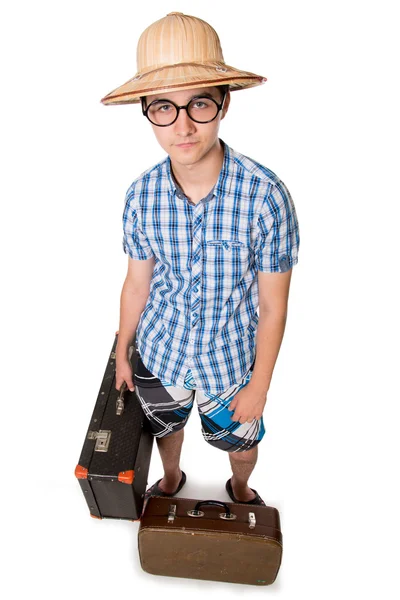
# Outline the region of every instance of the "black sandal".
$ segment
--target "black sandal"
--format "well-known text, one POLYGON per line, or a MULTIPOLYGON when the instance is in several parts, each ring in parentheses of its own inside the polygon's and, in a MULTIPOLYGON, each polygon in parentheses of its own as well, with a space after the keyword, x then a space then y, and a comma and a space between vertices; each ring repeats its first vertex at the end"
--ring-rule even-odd
POLYGON ((145 504, 150 496, 161 496, 172 497, 176 495, 182 488, 186 481, 186 475, 184 471, 182 471, 182 475, 181 480, 176 490, 172 493, 167 493, 162 490, 158 485, 162 478, 159 479, 159 480, 146 490, 144 497, 144 502, 145 504))
POLYGON ((257 505, 261 505, 266 506, 266 504, 265 503, 257 492, 257 491, 252 488, 250 488, 256 495, 254 499, 250 501, 245 502, 240 500, 237 500, 234 495, 231 482, 231 477, 226 483, 225 487, 228 494, 231 499, 234 503, 242 504, 257 505))

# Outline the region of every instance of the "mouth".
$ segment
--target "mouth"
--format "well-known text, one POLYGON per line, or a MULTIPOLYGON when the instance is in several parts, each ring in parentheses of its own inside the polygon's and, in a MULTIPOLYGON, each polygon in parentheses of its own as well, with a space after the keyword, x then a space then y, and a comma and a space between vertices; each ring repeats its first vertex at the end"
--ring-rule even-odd
POLYGON ((188 142, 186 143, 176 144, 176 147, 184 149, 185 148, 190 148, 194 146, 197 142, 188 142))

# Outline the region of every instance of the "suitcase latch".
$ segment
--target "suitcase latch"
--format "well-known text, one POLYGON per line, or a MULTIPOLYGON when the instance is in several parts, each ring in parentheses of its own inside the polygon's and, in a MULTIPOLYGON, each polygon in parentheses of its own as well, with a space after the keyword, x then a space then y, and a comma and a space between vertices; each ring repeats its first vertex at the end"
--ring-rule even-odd
POLYGON ((168 517, 168 522, 170 523, 172 522, 173 524, 176 514, 176 505, 171 504, 170 506, 169 504, 168 517))
POLYGON ((99 452, 107 452, 109 446, 111 435, 111 430, 101 430, 97 431, 89 431, 87 438, 91 440, 94 439, 96 440, 94 451, 99 452))
POLYGON ((256 520, 255 513, 253 512, 249 512, 249 516, 248 520, 249 524, 249 528, 251 529, 255 528, 256 524, 256 520))

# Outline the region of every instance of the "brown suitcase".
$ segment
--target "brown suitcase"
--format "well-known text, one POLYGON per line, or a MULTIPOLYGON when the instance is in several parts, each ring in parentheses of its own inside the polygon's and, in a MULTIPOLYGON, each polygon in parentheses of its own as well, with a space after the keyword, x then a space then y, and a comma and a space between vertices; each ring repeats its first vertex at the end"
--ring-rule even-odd
POLYGON ((280 567, 282 555, 282 538, 279 513, 274 507, 207 500, 201 500, 176 497, 151 496, 146 503, 141 519, 138 534, 138 547, 142 569, 150 574, 256 585, 269 585, 275 581, 280 567))

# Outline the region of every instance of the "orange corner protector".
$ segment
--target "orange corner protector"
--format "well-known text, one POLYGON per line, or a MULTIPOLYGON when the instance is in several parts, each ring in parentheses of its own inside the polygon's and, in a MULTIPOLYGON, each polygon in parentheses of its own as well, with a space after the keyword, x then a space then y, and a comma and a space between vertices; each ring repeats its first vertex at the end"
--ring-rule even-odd
POLYGON ((130 470, 128 471, 124 471, 119 473, 118 476, 118 481, 119 481, 126 484, 132 484, 132 483, 134 479, 134 470, 130 470))
POLYGON ((83 467, 79 465, 77 465, 75 469, 75 476, 79 479, 87 479, 88 473, 88 469, 83 467))
POLYGON ((90 516, 93 518, 97 519, 102 520, 102 517, 97 516, 90 513, 90 516))

